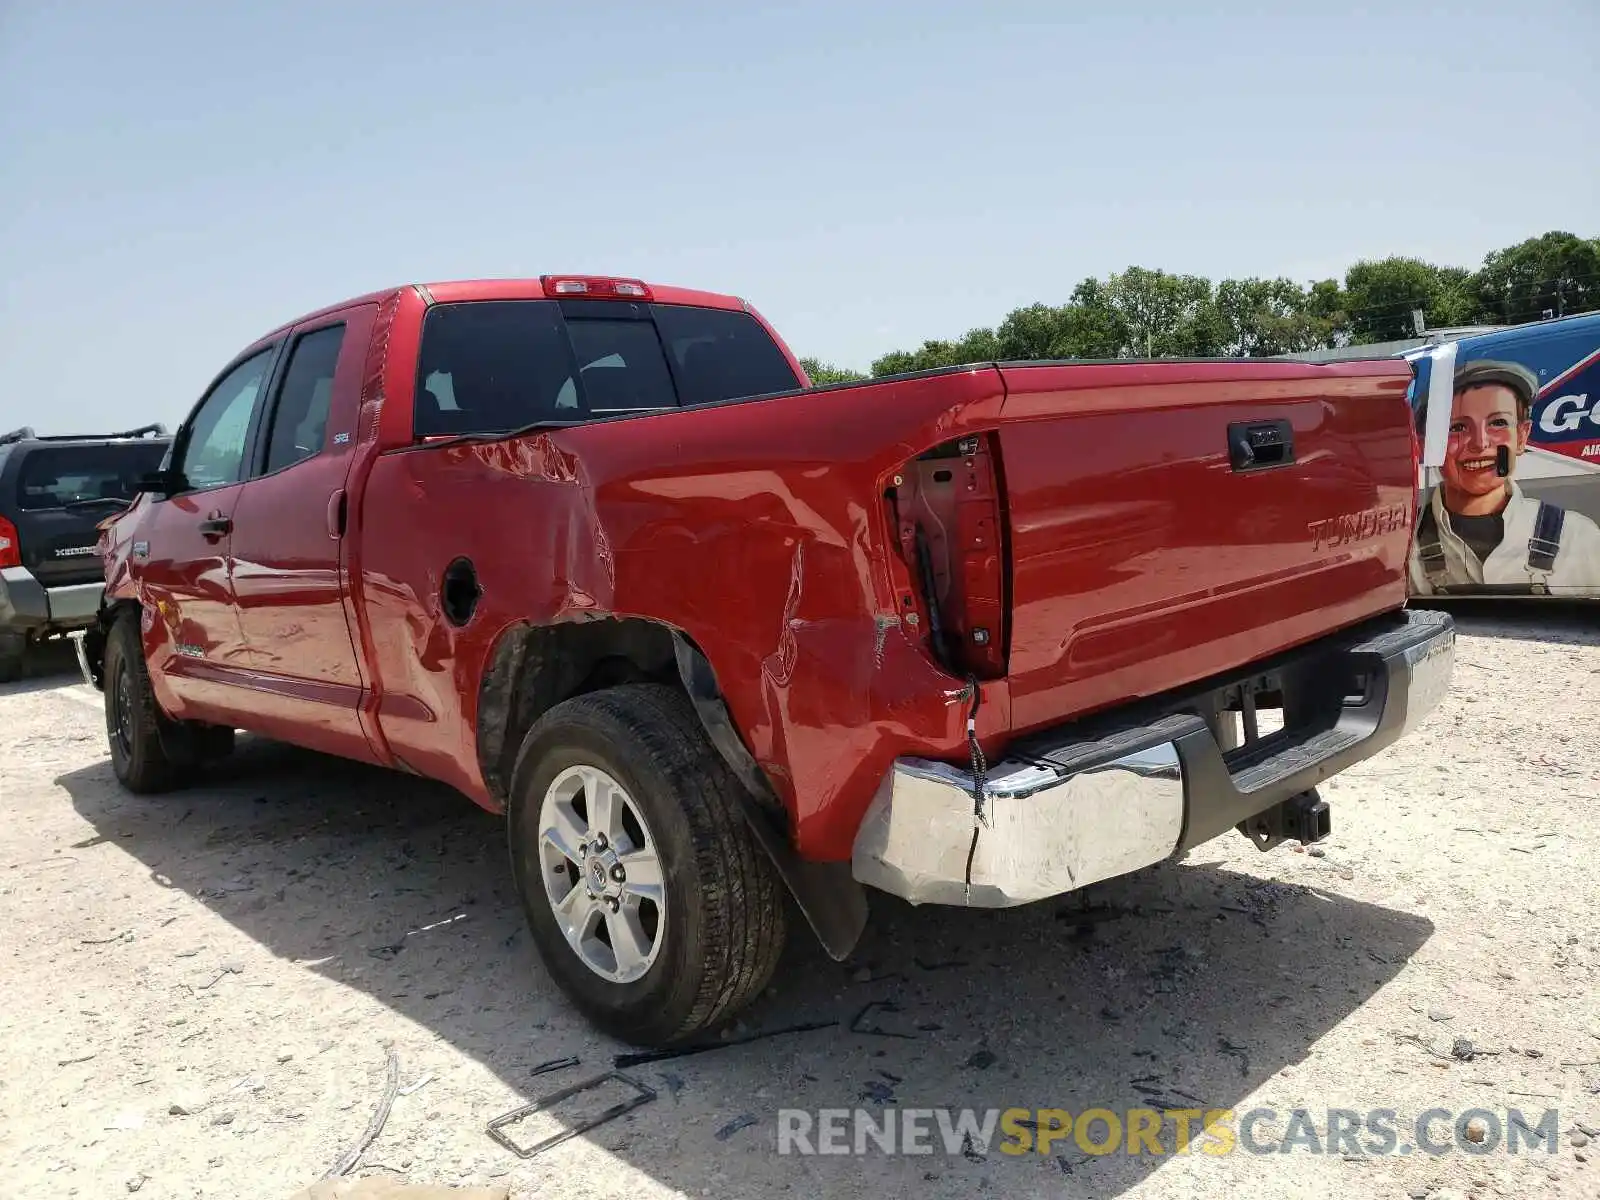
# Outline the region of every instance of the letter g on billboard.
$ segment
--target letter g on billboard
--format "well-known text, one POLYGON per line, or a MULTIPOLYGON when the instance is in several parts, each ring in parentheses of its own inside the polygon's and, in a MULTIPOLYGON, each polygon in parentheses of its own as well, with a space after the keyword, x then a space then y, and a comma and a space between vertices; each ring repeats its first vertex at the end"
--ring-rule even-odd
POLYGON ((1600 401, 1590 405, 1588 393, 1563 395, 1542 404, 1536 423, 1540 431, 1559 440, 1565 440, 1562 435, 1576 435, 1586 418, 1593 424, 1600 424, 1600 401))

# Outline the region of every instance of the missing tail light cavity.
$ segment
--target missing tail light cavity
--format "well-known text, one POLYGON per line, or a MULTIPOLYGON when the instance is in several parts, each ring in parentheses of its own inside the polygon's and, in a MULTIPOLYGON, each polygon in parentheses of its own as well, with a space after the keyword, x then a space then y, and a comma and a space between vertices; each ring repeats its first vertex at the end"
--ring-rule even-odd
POLYGON ((953 674, 993 678, 1004 675, 1007 635, 1003 508, 997 465, 997 449, 991 435, 971 435, 944 443, 904 465, 887 497, 901 556, 927 619, 923 632, 933 655, 953 674))

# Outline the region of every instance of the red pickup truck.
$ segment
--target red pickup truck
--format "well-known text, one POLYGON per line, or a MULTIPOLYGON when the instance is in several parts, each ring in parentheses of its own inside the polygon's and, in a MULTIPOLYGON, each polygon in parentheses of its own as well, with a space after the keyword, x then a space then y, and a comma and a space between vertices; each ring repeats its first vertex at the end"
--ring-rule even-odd
POLYGON ((507 821, 510 865, 542 960, 582 1013, 607 1032, 641 1045, 676 1044, 726 1020, 757 996, 777 965, 789 912, 798 910, 836 960, 856 946, 873 888, 918 903, 1007 907, 1140 869, 1236 828, 1263 847, 1327 836, 1328 810, 1315 785, 1395 741, 1434 707, 1450 684, 1454 631, 1448 615, 1407 609, 1406 559, 1416 508, 1417 458, 1405 362, 1180 361, 986 364, 817 388, 764 319, 740 299, 620 279, 556 276, 401 287, 340 304, 276 329, 241 352, 205 391, 136 502, 101 527, 106 601, 78 647, 85 676, 103 693, 115 775, 136 793, 174 787, 231 746, 236 729, 446 782, 507 821))

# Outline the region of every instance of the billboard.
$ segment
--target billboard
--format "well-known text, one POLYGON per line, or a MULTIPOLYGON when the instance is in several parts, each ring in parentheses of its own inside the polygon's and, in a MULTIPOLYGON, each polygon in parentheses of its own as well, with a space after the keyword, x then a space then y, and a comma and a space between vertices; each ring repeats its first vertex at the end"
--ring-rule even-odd
POLYGON ((1463 338, 1407 353, 1414 367, 1413 402, 1422 448, 1421 486, 1423 507, 1414 538, 1410 565, 1411 587, 1416 595, 1544 595, 1562 597, 1600 597, 1600 313, 1520 326, 1463 338))

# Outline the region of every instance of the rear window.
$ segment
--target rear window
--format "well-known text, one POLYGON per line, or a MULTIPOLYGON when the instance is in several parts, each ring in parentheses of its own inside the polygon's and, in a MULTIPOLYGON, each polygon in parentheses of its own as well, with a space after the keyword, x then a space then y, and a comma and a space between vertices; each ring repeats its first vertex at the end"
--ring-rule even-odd
POLYGON ((29 450, 18 470, 18 506, 25 510, 56 508, 82 500, 109 499, 129 501, 137 494, 139 477, 159 468, 167 449, 165 442, 122 445, 45 447, 29 450))
POLYGON ((697 404, 724 401, 790 390, 802 385, 775 341, 757 321, 747 313, 683 306, 657 306, 655 315, 660 334, 669 351, 685 404, 697 404))
POLYGON ((419 435, 503 432, 543 421, 575 422, 722 401, 797 388, 801 383, 774 340, 749 314, 712 309, 599 301, 479 301, 434 306, 424 319, 413 430, 419 435))

